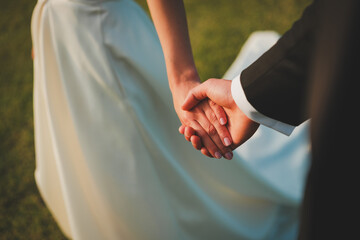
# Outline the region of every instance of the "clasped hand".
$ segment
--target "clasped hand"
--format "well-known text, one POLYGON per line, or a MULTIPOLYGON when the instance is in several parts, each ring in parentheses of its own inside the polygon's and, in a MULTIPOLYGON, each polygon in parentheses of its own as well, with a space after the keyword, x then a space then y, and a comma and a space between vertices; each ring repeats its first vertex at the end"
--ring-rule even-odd
POLYGON ((184 113, 185 119, 191 116, 196 116, 196 123, 189 121, 181 121, 183 125, 179 128, 179 132, 185 136, 185 139, 191 142, 194 148, 201 150, 201 153, 207 156, 219 158, 217 148, 222 152, 226 159, 231 159, 233 155, 230 150, 233 150, 245 142, 255 133, 258 128, 259 124, 248 118, 240 109, 233 100, 231 93, 231 81, 223 79, 210 79, 198 85, 190 90, 183 103, 181 109, 184 113), (231 140, 231 144, 225 140, 221 141, 220 139, 226 139, 224 136, 231 140), (205 129, 209 131, 203 131, 205 129))
POLYGON ((232 141, 231 136, 226 126, 227 120, 224 109, 209 99, 206 99, 198 103, 196 107, 186 110, 182 109, 182 106, 186 97, 191 90, 200 85, 200 81, 181 81, 181 83, 173 87, 173 98, 175 110, 183 126, 183 133, 186 139, 191 142, 196 149, 200 150, 206 156, 218 158, 224 157, 228 159, 232 159, 232 151, 230 147, 232 141))

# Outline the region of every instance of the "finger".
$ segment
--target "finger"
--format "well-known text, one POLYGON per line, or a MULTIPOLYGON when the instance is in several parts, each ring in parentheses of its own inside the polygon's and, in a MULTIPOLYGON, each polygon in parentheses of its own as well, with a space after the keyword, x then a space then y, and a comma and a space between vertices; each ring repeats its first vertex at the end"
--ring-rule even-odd
POLYGON ((224 108, 213 102, 212 100, 208 99, 208 102, 209 104, 216 116, 221 125, 226 125, 227 121, 227 116, 225 112, 224 108))
POLYGON ((192 136, 191 136, 190 140, 194 148, 198 150, 201 150, 202 146, 201 140, 199 136, 194 135, 192 136))
POLYGON ((231 152, 227 152, 229 153, 225 153, 224 158, 228 160, 231 160, 233 157, 233 153, 231 152))
POLYGON ((190 126, 186 126, 185 128, 184 135, 186 140, 189 141, 190 141, 191 136, 195 135, 196 134, 195 130, 191 127, 190 126))
POLYGON ((212 110, 208 105, 208 103, 204 103, 204 108, 202 108, 207 119, 206 120, 202 119, 203 115, 199 116, 201 124, 201 125, 207 132, 210 137, 217 146, 222 152, 222 154, 224 154, 228 152, 231 152, 230 148, 226 148, 232 144, 231 136, 226 126, 221 125, 218 121, 215 114, 212 110))
POLYGON ((200 150, 202 146, 202 145, 200 137, 195 135, 196 133, 194 129, 190 127, 187 127, 183 125, 182 124, 179 128, 179 132, 182 134, 183 134, 187 141, 190 141, 195 149, 200 150), (191 136, 189 137, 185 136, 187 135, 191 136), (184 134, 187 132, 188 132, 188 134, 184 134), (187 129, 189 130, 186 130, 187 129))
MULTIPOLYGON (((210 125, 209 129, 208 134, 217 147, 220 151, 221 155, 230 160, 232 157, 232 150, 229 148, 231 147, 226 147, 221 140, 219 134, 220 133, 215 130, 212 130, 215 128, 213 124, 212 128, 210 125)), ((218 125, 220 128, 224 126, 222 126, 218 124, 218 125)), ((227 131, 226 127, 225 128, 227 131)))
POLYGON ((184 102, 182 106, 182 109, 185 110, 190 110, 195 106, 200 103, 203 99, 207 98, 207 85, 205 81, 204 83, 203 83, 192 89, 191 89, 184 102))
MULTIPOLYGON (((230 156, 226 153, 230 153, 233 151, 228 147, 224 146, 224 145, 221 140, 219 134, 217 130, 214 126, 215 125, 211 124, 204 114, 204 115, 199 116, 199 120, 198 121, 199 123, 206 132, 207 134, 215 145, 216 145, 217 149, 214 149, 216 150, 210 148, 203 142, 204 147, 207 148, 212 155, 217 158, 220 158, 226 154, 228 155, 225 156, 230 156), (221 150, 220 151, 220 152, 217 151, 221 150)), ((227 131, 227 127, 221 126, 216 120, 216 124, 218 125, 218 128, 224 128, 226 132, 227 131)))
POLYGON ((219 105, 225 107, 229 107, 234 104, 234 100, 231 93, 231 85, 232 81, 223 79, 209 79, 205 81, 205 82, 189 91, 189 93, 184 102, 182 106, 182 110, 189 110, 198 104, 202 100, 208 98, 210 99, 219 105))
POLYGON ((183 135, 184 135, 185 130, 185 126, 183 125, 181 125, 178 130, 179 130, 179 133, 183 135))
POLYGON ((202 150, 200 150, 202 154, 211 158, 213 158, 209 152, 204 146, 203 148, 200 149, 202 150))
MULTIPOLYGON (((218 117, 215 112, 216 111, 210 111, 205 108, 203 110, 206 115, 206 116, 213 125, 215 128, 223 144, 223 145, 227 147, 231 145, 232 141, 232 138, 229 132, 227 127, 223 125, 218 121, 218 117)), ((208 103, 210 106, 211 110, 218 107, 223 108, 212 102, 214 101, 209 100, 208 103)), ((203 106, 206 107, 206 105, 203 106)))
MULTIPOLYGON (((200 137, 202 144, 208 151, 212 157, 219 158, 223 157, 222 156, 221 151, 217 146, 212 140, 204 129, 198 122, 194 121, 192 126, 196 132, 196 135, 200 137)), ((207 120, 204 115, 205 120, 207 121, 207 120)))

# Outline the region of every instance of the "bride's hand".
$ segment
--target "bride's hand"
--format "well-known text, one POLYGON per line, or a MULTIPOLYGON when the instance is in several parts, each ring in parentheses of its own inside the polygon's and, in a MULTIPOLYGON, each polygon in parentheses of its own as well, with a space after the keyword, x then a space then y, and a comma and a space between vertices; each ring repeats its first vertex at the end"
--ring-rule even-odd
MULTIPOLYGON (((220 158, 223 156, 228 159, 232 159, 232 150, 226 146, 230 146, 232 142, 231 136, 226 126, 224 126, 227 122, 226 114, 223 108, 209 100, 205 100, 200 103, 194 108, 189 111, 184 111, 181 107, 190 90, 201 83, 197 80, 184 80, 179 84, 172 87, 173 102, 175 110, 183 126, 189 126, 192 132, 188 136, 196 135, 200 138, 196 141, 200 141, 198 145, 202 153, 210 157, 220 158)), ((190 141, 190 137, 186 140, 190 141)))
MULTIPOLYGON (((232 137, 232 141, 231 150, 236 148, 245 142, 255 133, 259 126, 259 124, 248 118, 236 104, 231 95, 231 81, 223 79, 210 79, 191 90, 184 103, 181 109, 190 110, 200 104, 205 100, 210 99, 222 107, 226 114, 228 123, 227 127, 232 137)), ((202 146, 199 137, 194 135, 194 131, 187 126, 181 126, 178 131, 192 142, 193 146, 197 149, 202 146)))

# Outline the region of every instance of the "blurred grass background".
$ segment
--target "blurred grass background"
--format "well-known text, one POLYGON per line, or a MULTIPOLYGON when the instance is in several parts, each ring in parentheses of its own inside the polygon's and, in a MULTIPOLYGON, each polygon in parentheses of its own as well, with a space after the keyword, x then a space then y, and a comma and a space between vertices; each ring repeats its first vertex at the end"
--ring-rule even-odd
MULTIPOLYGON (((61 232, 41 199, 35 184, 34 178, 35 160, 33 126, 32 91, 33 85, 31 51, 30 23, 32 11, 36 3, 36 0, 23 0, 11 1, 3 1, 0 10, 0 240, 27 239, 66 239, 61 232)), ((190 34, 196 65, 203 80, 213 77, 220 78, 231 64, 249 35, 255 30, 274 30, 282 34, 288 29, 295 20, 299 18, 304 8, 309 4, 311 0, 206 0, 185 0, 190 34)), ((145 0, 136 1, 148 12, 145 0)))

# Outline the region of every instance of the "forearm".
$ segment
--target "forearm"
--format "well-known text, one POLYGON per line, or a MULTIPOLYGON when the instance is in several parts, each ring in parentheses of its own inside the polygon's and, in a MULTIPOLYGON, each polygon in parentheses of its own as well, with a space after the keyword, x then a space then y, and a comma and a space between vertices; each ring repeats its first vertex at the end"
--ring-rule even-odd
POLYGON ((222 112, 223 120, 226 118, 225 112, 221 107, 216 105, 210 106, 209 101, 204 101, 195 108, 189 111, 182 110, 181 106, 185 98, 189 91, 200 84, 200 80, 194 63, 188 31, 186 16, 184 5, 182 0, 147 0, 149 8, 164 54, 169 84, 173 97, 174 107, 179 119, 184 126, 191 127, 201 139, 203 144, 202 153, 208 156, 212 156, 218 158, 222 156, 232 156, 231 151, 228 147, 231 142, 231 137, 226 126, 221 125, 216 117, 221 115, 215 113, 222 112))
POLYGON ((182 84, 186 81, 199 81, 199 79, 193 58, 189 37, 185 10, 184 5, 182 0, 147 0, 151 15, 161 43, 164 54, 169 83, 172 92, 179 84, 182 84))

